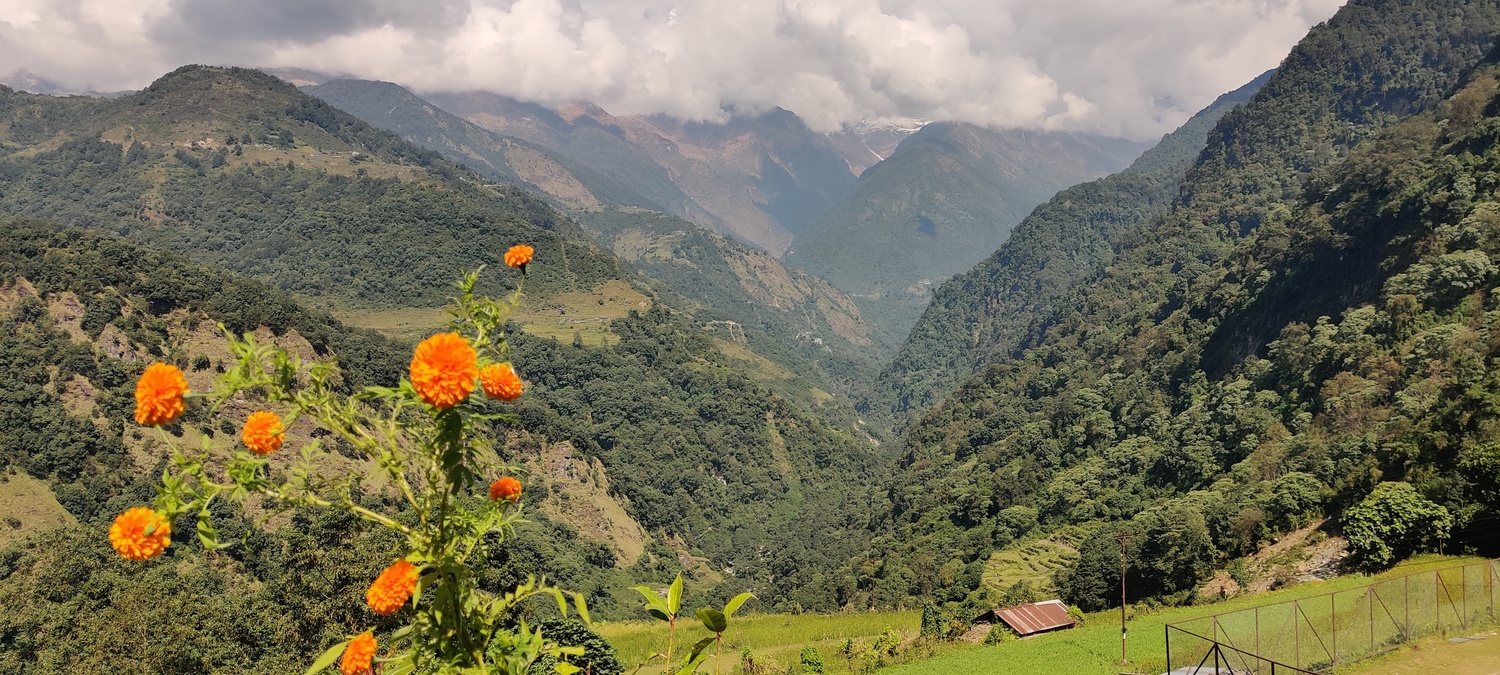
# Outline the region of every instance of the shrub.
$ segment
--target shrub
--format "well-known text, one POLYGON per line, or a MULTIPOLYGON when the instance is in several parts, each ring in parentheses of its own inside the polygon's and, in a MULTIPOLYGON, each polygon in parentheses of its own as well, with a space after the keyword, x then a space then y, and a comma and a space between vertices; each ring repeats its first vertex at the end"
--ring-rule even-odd
POLYGON ((800 672, 806 674, 816 673, 820 674, 824 672, 824 663, 820 654, 816 648, 812 646, 806 646, 802 648, 799 659, 800 672))
POLYGON ((1364 501, 1344 511, 1343 528, 1349 543, 1352 563, 1363 569, 1374 570, 1386 568, 1415 553, 1429 549, 1448 537, 1454 520, 1447 509, 1421 496, 1410 484, 1403 482, 1384 482, 1379 484, 1364 501))

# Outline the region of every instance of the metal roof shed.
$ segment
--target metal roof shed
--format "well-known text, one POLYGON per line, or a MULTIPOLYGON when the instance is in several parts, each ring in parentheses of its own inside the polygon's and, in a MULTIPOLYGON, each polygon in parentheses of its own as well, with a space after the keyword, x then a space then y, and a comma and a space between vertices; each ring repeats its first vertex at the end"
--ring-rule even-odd
POLYGON ((1068 608, 1062 601, 1056 599, 1041 602, 994 609, 975 619, 975 623, 989 623, 1002 622, 1021 637, 1073 627, 1077 623, 1067 614, 1068 608))

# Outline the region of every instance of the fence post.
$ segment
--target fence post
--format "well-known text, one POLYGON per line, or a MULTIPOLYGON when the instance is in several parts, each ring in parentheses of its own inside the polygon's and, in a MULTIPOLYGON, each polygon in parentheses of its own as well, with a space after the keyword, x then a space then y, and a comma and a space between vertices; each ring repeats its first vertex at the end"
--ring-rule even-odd
POLYGON ((1338 662, 1337 639, 1336 592, 1329 592, 1330 604, 1330 616, 1332 652, 1331 657, 1333 666, 1336 667, 1338 662))
POLYGON ((1461 604, 1462 608, 1461 625, 1463 629, 1467 630, 1467 594, 1466 589, 1467 571, 1467 566, 1460 567, 1461 597, 1461 604))
POLYGON ((1411 631, 1410 612, 1410 591, 1409 587, 1410 581, 1410 575, 1403 577, 1404 587, 1405 621, 1405 633, 1403 636, 1403 642, 1410 642, 1412 635, 1411 631))
POLYGON ((1261 654, 1260 634, 1259 607, 1258 605, 1254 610, 1255 626, 1255 637, 1256 651, 1257 655, 1261 654))
POLYGON ((1164 625, 1164 634, 1167 657, 1167 671, 1172 672, 1172 653, 1170 645, 1170 625, 1164 625))
POLYGON ((1370 646, 1370 655, 1374 654, 1376 650, 1374 639, 1374 632, 1373 625, 1374 621, 1373 614, 1373 607, 1375 599, 1375 595, 1374 586, 1372 585, 1367 588, 1367 604, 1369 607, 1369 624, 1370 646))
POLYGON ((1301 668, 1300 641, 1300 623, 1297 618, 1301 615, 1299 601, 1293 600, 1293 611, 1292 618, 1294 625, 1294 640, 1295 662, 1296 667, 1301 668))
POLYGON ((1440 635, 1446 634, 1442 628, 1441 609, 1441 598, 1440 591, 1441 585, 1440 572, 1434 572, 1434 595, 1437 633, 1440 635))

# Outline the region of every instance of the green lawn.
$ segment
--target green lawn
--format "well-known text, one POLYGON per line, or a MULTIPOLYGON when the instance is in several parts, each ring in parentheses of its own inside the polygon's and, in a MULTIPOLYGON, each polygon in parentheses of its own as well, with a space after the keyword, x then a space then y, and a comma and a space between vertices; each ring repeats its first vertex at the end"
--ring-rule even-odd
POLYGON ((949 674, 954 675, 1017 675, 1043 672, 1073 675, 1115 675, 1119 673, 1161 673, 1166 670, 1164 624, 1223 612, 1362 586, 1378 578, 1401 576, 1413 572, 1451 566, 1481 560, 1449 557, 1425 556, 1404 564, 1375 578, 1357 575, 1324 582, 1307 583, 1267 594, 1241 597, 1222 603, 1169 609, 1150 614, 1138 614, 1129 621, 1129 664, 1120 664, 1120 631, 1117 611, 1089 615, 1084 627, 993 646, 971 646, 881 671, 893 675, 949 674))
MULTIPOLYGON (((801 649, 809 645, 817 648, 826 665, 825 673, 849 673, 845 659, 836 654, 847 640, 870 642, 888 628, 901 632, 908 640, 916 635, 920 621, 920 611, 856 613, 829 615, 747 615, 733 619, 725 641, 723 673, 737 672, 743 650, 748 646, 758 663, 772 665, 770 672, 781 673, 799 660, 801 649)), ((593 627, 617 648, 629 672, 651 655, 665 650, 667 631, 665 624, 656 621, 601 622, 593 627)), ((685 619, 678 624, 678 654, 708 633, 688 610, 684 610, 685 619)), ((711 657, 699 671, 704 673, 715 672, 711 657)), ((654 668, 642 668, 641 673, 660 673, 659 658, 654 668)))

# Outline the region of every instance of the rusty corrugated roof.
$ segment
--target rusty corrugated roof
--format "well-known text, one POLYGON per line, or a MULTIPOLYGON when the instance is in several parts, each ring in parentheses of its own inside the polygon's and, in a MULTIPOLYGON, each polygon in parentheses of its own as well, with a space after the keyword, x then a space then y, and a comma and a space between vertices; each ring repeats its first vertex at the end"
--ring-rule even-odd
POLYGON ((1075 622, 1067 613, 1067 606, 1059 600, 1050 600, 1042 602, 995 609, 996 616, 1020 636, 1024 636, 1055 629, 1074 626, 1075 622))

